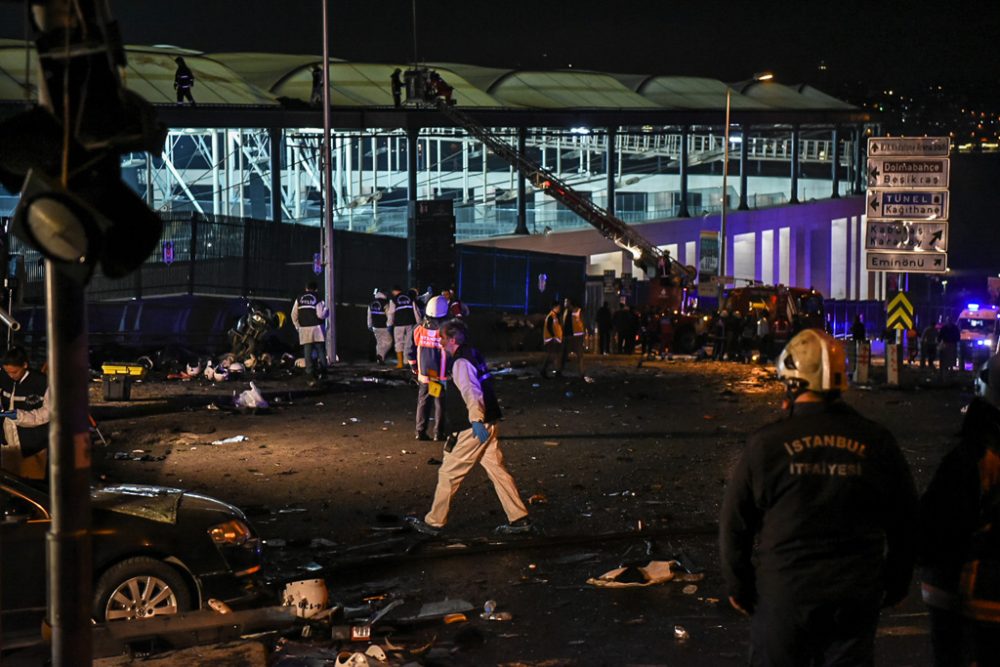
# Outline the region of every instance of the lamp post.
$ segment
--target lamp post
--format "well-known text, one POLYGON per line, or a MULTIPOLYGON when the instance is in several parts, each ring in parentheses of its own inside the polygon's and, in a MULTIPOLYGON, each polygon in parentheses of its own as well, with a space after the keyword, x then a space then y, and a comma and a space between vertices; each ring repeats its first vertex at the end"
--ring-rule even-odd
MULTIPOLYGON (((724 153, 720 226, 718 279, 719 283, 717 288, 718 300, 718 309, 722 308, 722 299, 725 285, 726 265, 726 228, 728 188, 730 129, 731 99, 732 88, 727 84, 726 92, 724 139, 724 153)), ((767 72, 755 73, 751 81, 766 81, 773 78, 773 74, 767 72)))

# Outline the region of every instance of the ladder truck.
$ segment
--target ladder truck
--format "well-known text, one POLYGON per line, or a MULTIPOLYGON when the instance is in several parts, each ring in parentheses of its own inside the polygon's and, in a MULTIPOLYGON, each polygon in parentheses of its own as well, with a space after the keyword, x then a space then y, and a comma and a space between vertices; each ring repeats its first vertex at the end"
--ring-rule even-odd
MULTIPOLYGON (((623 221, 583 196, 552 172, 526 157, 505 141, 495 136, 465 113, 455 108, 454 101, 435 94, 433 86, 424 86, 423 102, 433 105, 453 123, 463 128, 497 155, 519 170, 534 186, 555 199, 574 212, 620 248, 631 253, 635 263, 643 269, 649 281, 650 304, 659 311, 672 315, 672 350, 691 354, 697 347, 698 336, 704 333, 705 322, 701 315, 688 313, 686 309, 687 293, 695 281, 696 270, 679 262, 653 244, 623 221)), ((409 102, 414 102, 408 85, 409 102)), ((428 70, 418 70, 421 75, 428 70)))

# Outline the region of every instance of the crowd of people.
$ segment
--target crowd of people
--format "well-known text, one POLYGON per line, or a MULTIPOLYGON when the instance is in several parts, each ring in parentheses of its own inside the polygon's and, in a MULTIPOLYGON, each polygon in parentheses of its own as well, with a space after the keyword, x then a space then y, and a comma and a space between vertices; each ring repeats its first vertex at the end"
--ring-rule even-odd
MULTIPOLYGON (((744 315, 737 311, 729 312, 725 310, 719 311, 712 320, 711 328, 712 348, 712 359, 718 361, 726 360, 747 363, 755 360, 764 363, 769 362, 774 352, 774 337, 771 330, 770 312, 765 308, 759 311, 751 310, 744 315)), ((793 336, 801 328, 797 323, 792 323, 793 336)))

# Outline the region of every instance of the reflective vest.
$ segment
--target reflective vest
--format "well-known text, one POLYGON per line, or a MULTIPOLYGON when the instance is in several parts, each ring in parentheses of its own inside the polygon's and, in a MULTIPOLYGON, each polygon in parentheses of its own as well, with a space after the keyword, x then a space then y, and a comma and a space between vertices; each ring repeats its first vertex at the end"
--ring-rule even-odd
POLYGON ((369 306, 369 309, 372 328, 387 328, 387 316, 385 311, 386 301, 381 299, 374 299, 369 306))
POLYGON ((434 379, 443 381, 447 380, 446 363, 445 355, 440 340, 440 331, 436 328, 431 328, 427 322, 415 328, 413 334, 415 346, 416 362, 416 368, 419 382, 428 383, 430 379, 434 379))
POLYGON ((297 299, 298 307, 298 322, 300 328, 317 326, 321 325, 321 321, 317 314, 317 306, 320 300, 315 292, 307 292, 297 299))
POLYGON ((576 308, 571 312, 572 320, 572 332, 573 336, 585 336, 585 329, 582 315, 582 311, 580 308, 576 308))
POLYGON ((563 332, 559 316, 552 311, 550 311, 545 320, 543 330, 543 338, 544 342, 562 342, 563 332))
MULTIPOLYGON (((498 422, 503 416, 494 390, 492 378, 486 362, 478 350, 468 345, 462 345, 455 353, 451 363, 460 359, 464 359, 473 365, 476 374, 475 379, 479 384, 484 404, 484 423, 490 424, 498 422)), ((468 415, 468 408, 465 404, 461 393, 453 378, 449 382, 448 390, 445 394, 445 403, 447 423, 451 432, 460 432, 471 428, 468 415)))
POLYGON ((391 298, 395 307, 393 315, 393 326, 408 326, 417 324, 413 301, 406 293, 401 292, 391 298))

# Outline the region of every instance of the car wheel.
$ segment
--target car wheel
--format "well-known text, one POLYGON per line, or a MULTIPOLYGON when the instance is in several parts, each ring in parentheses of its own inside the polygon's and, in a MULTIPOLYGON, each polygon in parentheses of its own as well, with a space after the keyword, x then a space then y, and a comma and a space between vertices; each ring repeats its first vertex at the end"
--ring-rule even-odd
POLYGON ((118 563, 105 572, 96 583, 92 617, 98 621, 139 620, 189 611, 192 606, 191 595, 183 575, 166 563, 148 557, 136 557, 118 563))

